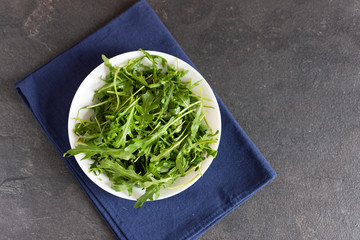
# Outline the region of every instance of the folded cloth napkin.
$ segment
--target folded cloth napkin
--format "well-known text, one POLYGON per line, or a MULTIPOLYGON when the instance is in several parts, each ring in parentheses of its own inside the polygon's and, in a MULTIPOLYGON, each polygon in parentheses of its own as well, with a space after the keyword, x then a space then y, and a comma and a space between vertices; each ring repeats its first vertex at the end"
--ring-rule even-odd
MULTIPOLYGON (((275 177, 275 173, 265 159, 233 118, 220 99, 218 99, 222 120, 222 134, 218 154, 205 174, 192 186, 184 192, 167 199, 145 203, 143 207, 137 209, 133 208, 134 202, 116 197, 106 192, 93 183, 82 171, 73 157, 64 157, 64 161, 115 234, 120 239, 195 239, 275 177)), ((67 134, 67 118, 72 99, 78 87, 90 71, 102 62, 101 54, 111 57, 126 52, 136 50, 140 48, 159 51, 168 53, 192 64, 183 51, 147 3, 143 0, 137 3, 106 25, 15 84, 16 89, 58 152, 62 156, 70 147, 67 134)))

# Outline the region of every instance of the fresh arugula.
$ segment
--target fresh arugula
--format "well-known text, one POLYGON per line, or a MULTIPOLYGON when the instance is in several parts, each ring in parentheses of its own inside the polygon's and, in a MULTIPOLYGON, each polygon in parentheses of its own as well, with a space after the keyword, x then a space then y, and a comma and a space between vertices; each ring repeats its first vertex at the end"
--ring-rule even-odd
POLYGON ((130 61, 125 65, 120 67, 112 65, 106 57, 102 55, 103 62, 110 72, 104 79, 105 85, 95 91, 94 97, 95 105, 83 107, 93 111, 93 115, 88 119, 78 119, 74 131, 76 135, 80 136, 76 147, 67 151, 67 155, 76 155, 84 152, 85 157, 94 160, 89 170, 98 173, 104 172, 112 182, 112 188, 117 191, 127 190, 130 196, 134 186, 144 189, 145 193, 136 200, 135 208, 142 206, 145 201, 155 199, 159 196, 161 188, 167 188, 178 178, 185 175, 193 169, 198 170, 201 162, 209 155, 215 157, 217 152, 211 148, 209 144, 218 141, 207 124, 205 118, 203 98, 194 94, 191 89, 199 83, 184 82, 180 79, 188 72, 177 67, 170 66, 166 60, 160 56, 150 54, 140 49, 144 55, 130 61))

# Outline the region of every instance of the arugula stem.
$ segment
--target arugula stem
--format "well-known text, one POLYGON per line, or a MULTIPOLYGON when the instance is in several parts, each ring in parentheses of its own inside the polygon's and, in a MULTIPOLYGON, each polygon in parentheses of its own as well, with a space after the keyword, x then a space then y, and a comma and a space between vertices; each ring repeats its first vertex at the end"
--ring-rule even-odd
POLYGON ((98 107, 105 104, 109 102, 109 100, 106 100, 106 101, 98 103, 99 104, 90 105, 92 106, 87 106, 84 108, 89 109, 90 109, 98 107))
POLYGON ((115 110, 116 112, 118 108, 120 103, 119 97, 117 93, 117 89, 116 80, 118 74, 120 70, 120 68, 118 68, 115 73, 114 80, 114 90, 116 95, 117 103, 115 110))

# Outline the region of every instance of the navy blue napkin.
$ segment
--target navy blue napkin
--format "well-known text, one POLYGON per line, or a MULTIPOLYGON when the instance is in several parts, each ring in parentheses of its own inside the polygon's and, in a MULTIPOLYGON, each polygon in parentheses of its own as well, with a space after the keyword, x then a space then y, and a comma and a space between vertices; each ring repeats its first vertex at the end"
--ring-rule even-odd
MULTIPOLYGON (((120 239, 195 239, 227 214, 246 200, 275 177, 275 173, 268 163, 228 111, 220 99, 218 99, 221 111, 222 123, 222 133, 218 155, 202 178, 187 190, 177 195, 167 199, 145 203, 143 207, 137 209, 133 208, 134 202, 116 197, 99 188, 84 174, 73 157, 62 158, 115 234, 120 239)), ((78 87, 90 71, 102 62, 101 54, 111 57, 126 52, 136 50, 140 48, 165 52, 178 57, 191 64, 189 59, 150 7, 146 1, 140 1, 106 25, 15 84, 16 89, 58 152, 61 156, 70 148, 67 133, 67 118, 72 99, 78 87)))

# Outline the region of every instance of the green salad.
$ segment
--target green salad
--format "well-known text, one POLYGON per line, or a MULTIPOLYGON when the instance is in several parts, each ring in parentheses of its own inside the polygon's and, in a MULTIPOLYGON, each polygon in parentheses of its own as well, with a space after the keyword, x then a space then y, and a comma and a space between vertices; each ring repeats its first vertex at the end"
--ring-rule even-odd
POLYGON ((136 208, 142 206, 145 201, 157 199, 160 193, 160 189, 169 187, 175 180, 191 171, 198 171, 202 161, 209 155, 215 157, 217 152, 211 148, 210 144, 217 142, 217 132, 213 133, 206 121, 205 116, 207 107, 203 102, 209 100, 194 94, 191 90, 200 83, 184 82, 180 80, 188 72, 175 66, 170 66, 165 58, 157 55, 152 55, 140 49, 145 55, 129 61, 126 65, 120 67, 112 65, 106 57, 102 55, 105 66, 109 69, 109 74, 102 80, 106 83, 94 93, 94 105, 84 107, 81 109, 91 109, 93 113, 89 119, 76 119, 74 133, 80 137, 75 148, 68 150, 65 155, 85 154, 84 160, 88 158, 94 160, 89 169, 96 174, 105 173, 109 178, 115 191, 127 191, 130 196, 134 186, 144 189, 145 193, 138 198, 134 206, 136 208))

